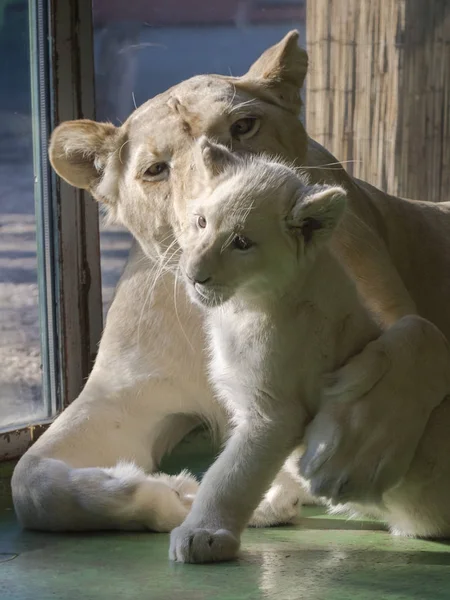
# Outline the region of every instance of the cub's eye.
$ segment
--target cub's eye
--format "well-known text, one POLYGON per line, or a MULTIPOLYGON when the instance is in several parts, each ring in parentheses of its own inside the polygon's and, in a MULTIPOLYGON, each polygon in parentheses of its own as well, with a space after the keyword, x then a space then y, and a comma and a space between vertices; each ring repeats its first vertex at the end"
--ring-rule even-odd
POLYGON ((153 164, 145 171, 144 176, 145 177, 150 179, 155 178, 162 175, 163 174, 169 169, 169 165, 165 162, 158 162, 153 164))
POLYGON ((198 216, 197 221, 198 226, 203 229, 206 228, 207 223, 206 219, 202 216, 198 216))
POLYGON ((255 134, 259 128, 260 121, 255 117, 249 117, 245 118, 242 118, 233 123, 230 129, 230 133, 233 139, 239 140, 248 138, 255 134))
POLYGON ((238 235, 237 235, 233 238, 232 242, 232 246, 236 249, 241 251, 245 251, 250 249, 254 244, 250 239, 244 236, 238 235))

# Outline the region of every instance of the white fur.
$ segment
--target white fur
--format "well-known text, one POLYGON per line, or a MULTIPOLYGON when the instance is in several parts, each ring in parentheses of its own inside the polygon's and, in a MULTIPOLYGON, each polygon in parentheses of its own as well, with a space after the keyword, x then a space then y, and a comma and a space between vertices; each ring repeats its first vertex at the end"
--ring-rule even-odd
MULTIPOLYGON (((407 400, 416 393, 408 388, 407 373, 401 373, 401 365, 410 363, 408 338, 410 329, 403 323, 391 329, 391 337, 400 336, 399 365, 390 376, 382 343, 375 341, 328 382, 325 377, 380 334, 357 294, 356 288, 327 245, 340 218, 345 192, 339 188, 308 186, 291 169, 263 158, 240 161, 223 148, 224 168, 211 195, 192 203, 192 226, 179 238, 183 249, 181 265, 192 300, 205 307, 207 331, 210 345, 210 376, 219 397, 233 415, 234 429, 225 449, 206 474, 186 521, 172 532, 169 557, 174 561, 200 563, 232 559, 238 551, 240 535, 277 471, 304 439, 307 424, 314 420, 307 437, 308 450, 319 463, 334 461, 323 438, 333 441, 341 432, 327 417, 327 405, 333 406, 333 395, 345 405, 347 394, 360 398, 369 393, 381 382, 380 402, 390 402, 400 386, 407 400), (245 251, 233 247, 232 238, 256 242, 245 251), (366 358, 379 358, 379 368, 367 369, 366 358), (315 227, 307 228, 312 217, 315 227)), ((430 509, 421 516, 414 506, 419 500, 424 484, 414 487, 414 466, 402 482, 413 458, 414 451, 399 458, 397 471, 386 471, 378 464, 367 474, 368 460, 363 461, 363 483, 356 481, 360 491, 369 477, 373 479, 366 488, 365 508, 348 504, 345 510, 375 511, 390 523, 393 531, 407 533, 414 522, 415 533, 450 530, 450 509, 431 518, 430 509)), ((312 492, 335 503, 352 498, 353 480, 345 478, 345 463, 333 471, 340 476, 316 480, 312 492)), ((434 387, 431 381, 429 389, 440 402, 450 388, 434 387)), ((416 440, 423 429, 413 420, 411 438, 416 440)), ((273 487, 264 499, 266 503, 277 493, 273 487)), ((216 177, 219 149, 216 145, 214 153, 216 177)), ((209 143, 203 139, 200 144, 207 156, 209 143)), ((378 413, 374 413, 373 427, 378 428, 378 413)), ((311 476, 315 466, 307 463, 311 476)), ((409 435, 407 425, 402 434, 409 435)))
MULTIPOLYGON (((339 188, 309 188, 288 167, 259 158, 227 168, 212 195, 192 204, 194 223, 180 240, 183 250, 181 263, 192 299, 206 306, 206 325, 211 351, 210 376, 219 396, 233 415, 235 427, 223 453, 206 474, 188 518, 171 536, 171 558, 183 562, 207 562, 232 558, 237 552, 240 535, 276 473, 303 439, 305 427, 319 407, 323 374, 330 371, 358 349, 361 328, 376 334, 375 324, 370 329, 370 318, 358 301, 355 287, 323 242, 330 237, 342 214, 344 191, 339 188), (255 246, 243 252, 229 243, 235 234, 255 241, 255 246), (352 322, 336 344, 334 333, 341 323, 344 310, 352 314, 352 322), (317 228, 307 238, 303 228, 310 218, 316 219, 317 228), (198 214, 205 218, 206 226, 200 229, 195 221, 198 214), (211 279, 205 284, 192 283, 207 277, 211 279), (339 295, 329 293, 339 289, 339 295)), ((278 494, 275 487, 264 497, 267 504, 278 494)))

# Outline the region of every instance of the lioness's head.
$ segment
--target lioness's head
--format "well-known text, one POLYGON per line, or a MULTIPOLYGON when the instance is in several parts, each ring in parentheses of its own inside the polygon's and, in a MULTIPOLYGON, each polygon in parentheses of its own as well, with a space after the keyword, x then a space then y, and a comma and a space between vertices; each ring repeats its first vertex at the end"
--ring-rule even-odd
POLYGON ((66 122, 58 126, 51 137, 50 156, 52 166, 61 177, 74 186, 88 190, 97 200, 105 205, 110 216, 125 225, 140 243, 146 253, 153 256, 163 251, 171 242, 172 230, 184 223, 186 199, 198 196, 200 187, 193 157, 193 149, 197 140, 204 136, 226 145, 234 152, 271 153, 301 164, 306 152, 307 140, 305 132, 298 118, 301 107, 300 92, 307 70, 307 54, 297 46, 298 32, 292 31, 276 45, 267 49, 242 78, 214 75, 198 76, 183 82, 150 100, 137 109, 121 127, 85 120, 66 122))
POLYGON ((244 156, 231 153, 226 147, 212 143, 205 138, 201 138, 198 145, 197 170, 204 183, 204 191, 199 198, 187 202, 187 218, 185 228, 177 234, 182 253, 180 266, 189 294, 194 301, 205 306, 219 306, 233 297, 243 302, 277 298, 302 281, 302 275, 312 268, 318 252, 331 237, 343 213, 345 206, 345 191, 338 186, 310 185, 305 177, 283 163, 264 156, 244 156))

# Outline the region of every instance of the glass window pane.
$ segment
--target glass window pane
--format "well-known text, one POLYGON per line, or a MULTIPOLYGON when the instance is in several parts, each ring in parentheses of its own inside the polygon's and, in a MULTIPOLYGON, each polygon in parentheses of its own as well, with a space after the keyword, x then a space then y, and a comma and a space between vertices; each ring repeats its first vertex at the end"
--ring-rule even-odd
MULTIPOLYGON (((290 29, 297 28, 300 32, 300 43, 305 46, 305 2, 301 0, 172 0, 148 0, 144 2, 137 0, 93 0, 95 48, 97 118, 118 124, 130 114, 134 107, 186 78, 203 73, 213 73, 239 75, 244 73, 250 65, 266 48, 280 40, 290 29)), ((104 305, 108 304, 124 263, 129 239, 119 227, 112 230, 102 226, 101 239, 104 305)))
POLYGON ((41 393, 41 368, 38 297, 36 227, 34 202, 33 141, 32 125, 29 22, 28 1, 9 1, 0 5, 0 55, 9 59, 0 61, 0 365, 0 428, 39 419, 45 416, 46 412, 41 393))
POLYGON ((55 304, 51 295, 56 277, 53 269, 48 269, 50 231, 50 223, 46 209, 50 195, 44 149, 47 142, 47 131, 42 127, 48 123, 46 105, 48 97, 47 54, 46 33, 41 26, 46 23, 45 2, 40 0, 29 3, 25 0, 6 0, 0 4, 0 54, 9 59, 0 61, 0 395, 0 430, 35 424, 50 417, 56 410, 54 387, 56 377, 51 358, 57 347, 50 349, 48 333, 53 331, 53 312, 47 308, 55 304))

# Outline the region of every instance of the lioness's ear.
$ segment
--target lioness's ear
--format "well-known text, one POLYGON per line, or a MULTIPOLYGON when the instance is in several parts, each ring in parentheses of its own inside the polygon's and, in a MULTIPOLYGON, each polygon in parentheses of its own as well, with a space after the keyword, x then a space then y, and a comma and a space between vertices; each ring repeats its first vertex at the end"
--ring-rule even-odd
POLYGON ((312 186, 306 193, 302 192, 296 200, 292 209, 286 220, 288 228, 291 232, 298 236, 302 236, 305 246, 317 246, 317 244, 324 243, 329 239, 340 221, 343 215, 346 205, 346 193, 343 188, 335 186, 312 186))
POLYGON ((229 151, 225 146, 211 142, 206 136, 201 136, 198 141, 198 145, 197 162, 199 167, 208 180, 218 176, 224 172, 227 168, 238 165, 240 162, 239 158, 229 151))
POLYGON ((308 54, 298 46, 299 31, 293 30, 286 35, 279 43, 266 50, 241 79, 259 83, 273 93, 279 104, 297 114, 301 107, 300 90, 303 85, 308 66, 308 54))
POLYGON ((52 134, 49 152, 50 161, 57 174, 70 184, 76 187, 88 190, 99 200, 108 201, 111 190, 106 189, 112 186, 102 186, 106 188, 100 192, 100 183, 107 163, 117 147, 118 139, 118 128, 109 123, 99 123, 89 120, 68 121, 59 125, 52 134))

